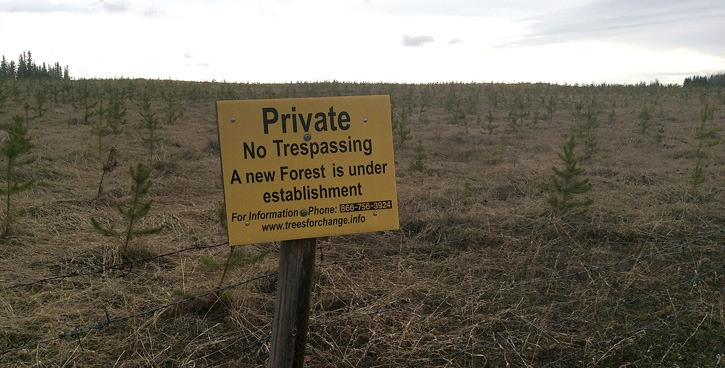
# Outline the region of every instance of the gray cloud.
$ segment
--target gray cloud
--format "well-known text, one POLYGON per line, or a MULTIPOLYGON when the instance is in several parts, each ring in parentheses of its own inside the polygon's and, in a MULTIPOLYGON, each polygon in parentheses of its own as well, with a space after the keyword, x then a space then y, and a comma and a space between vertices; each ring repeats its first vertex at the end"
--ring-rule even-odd
POLYGON ((76 4, 69 4, 69 2, 45 0, 9 0, 0 2, 0 12, 18 12, 41 13, 64 12, 73 12, 82 11, 83 7, 76 4))
POLYGON ((665 47, 669 48, 684 47, 721 55, 725 54, 725 4, 720 0, 692 0, 688 1, 668 0, 649 0, 641 1, 619 0, 598 0, 585 5, 527 19, 531 25, 531 33, 519 44, 543 44, 596 39, 615 40, 644 44, 654 47, 665 47))
POLYGON ((560 4, 548 2, 544 5, 538 0, 449 0, 445 1, 435 0, 395 0, 397 1, 372 2, 371 6, 373 10, 383 13, 404 16, 417 15, 454 16, 497 17, 501 16, 510 17, 521 17, 550 10, 562 6, 560 4))
POLYGON ((524 38, 514 43, 508 43, 500 46, 537 45, 575 41, 595 40, 612 41, 658 49, 687 48, 721 57, 725 56, 725 1, 719 0, 560 0, 543 3, 539 0, 396 0, 392 1, 372 1, 369 8, 376 12, 398 16, 428 15, 433 16, 456 16, 477 18, 483 22, 491 18, 503 18, 529 25, 531 31, 524 38))
POLYGON ((97 0, 97 4, 101 6, 102 9, 109 13, 113 13, 126 12, 129 7, 129 2, 126 0, 97 0))
POLYGON ((91 13, 100 10, 110 13, 117 13, 129 11, 130 5, 129 0, 96 0, 74 1, 68 0, 64 1, 44 0, 5 0, 0 2, 0 12, 24 12, 44 14, 60 12, 73 13, 91 13))
POLYGON ((147 17, 153 18, 161 16, 165 13, 164 12, 153 6, 148 6, 150 7, 145 8, 142 14, 147 17))
POLYGON ((418 35, 420 36, 414 36, 404 35, 403 38, 402 45, 406 47, 423 47, 426 43, 433 42, 434 38, 430 36, 418 35))

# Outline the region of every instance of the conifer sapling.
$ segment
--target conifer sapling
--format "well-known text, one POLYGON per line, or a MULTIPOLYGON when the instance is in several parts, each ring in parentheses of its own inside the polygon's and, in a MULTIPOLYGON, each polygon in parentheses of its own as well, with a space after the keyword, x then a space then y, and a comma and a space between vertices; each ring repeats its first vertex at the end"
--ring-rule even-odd
POLYGON ((126 228, 122 230, 117 230, 112 227, 105 227, 95 218, 91 218, 91 222, 95 230, 106 236, 123 236, 123 242, 120 248, 120 254, 126 254, 129 243, 132 238, 140 236, 156 234, 163 230, 163 225, 157 227, 141 229, 137 229, 138 222, 147 215, 151 207, 153 200, 144 200, 152 184, 150 177, 151 171, 148 167, 142 164, 138 164, 135 168, 131 167, 130 172, 133 182, 129 195, 130 195, 129 203, 125 205, 118 205, 117 209, 125 221, 126 228))
POLYGON ((0 188, 0 194, 5 195, 5 210, 6 216, 3 236, 9 235, 10 227, 13 217, 11 213, 11 198, 13 194, 19 193, 28 189, 35 184, 35 179, 18 180, 17 175, 17 169, 33 162, 35 158, 28 158, 24 157, 33 147, 27 134, 27 129, 25 126, 25 120, 23 116, 17 115, 13 117, 13 124, 6 131, 8 136, 5 144, 0 151, 5 162, 4 173, 6 183, 4 187, 0 188))
POLYGON ((590 198, 578 199, 578 196, 586 193, 590 191, 593 186, 585 176, 584 170, 577 166, 578 162, 574 152, 575 144, 574 136, 571 136, 567 143, 563 146, 563 153, 558 154, 564 166, 563 168, 552 167, 553 174, 551 176, 547 188, 550 195, 546 202, 552 207, 552 214, 556 216, 560 216, 574 212, 581 211, 592 203, 590 198))
POLYGON ((158 123, 158 119, 155 117, 156 113, 152 111, 150 97, 148 96, 144 96, 140 105, 141 110, 140 114, 149 137, 143 139, 147 145, 149 150, 149 165, 153 167, 154 161, 154 156, 157 145, 161 140, 157 135, 158 123))

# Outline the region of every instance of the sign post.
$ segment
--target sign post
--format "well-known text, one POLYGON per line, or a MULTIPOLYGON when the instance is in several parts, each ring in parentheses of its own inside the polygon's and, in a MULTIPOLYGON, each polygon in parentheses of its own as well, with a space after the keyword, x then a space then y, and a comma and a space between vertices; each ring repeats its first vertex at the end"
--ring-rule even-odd
POLYGON ((304 356, 307 332, 311 290, 315 256, 316 242, 315 238, 297 240, 283 241, 280 249, 279 266, 277 286, 277 299, 273 323, 271 344, 270 367, 302 367, 304 362, 304 356))
POLYGON ((301 367, 304 355, 311 283, 314 264, 315 237, 397 229, 399 225, 389 96, 350 96, 346 97, 229 101, 217 101, 217 114, 229 243, 235 245, 276 241, 281 241, 277 298, 273 328, 271 367, 301 367))

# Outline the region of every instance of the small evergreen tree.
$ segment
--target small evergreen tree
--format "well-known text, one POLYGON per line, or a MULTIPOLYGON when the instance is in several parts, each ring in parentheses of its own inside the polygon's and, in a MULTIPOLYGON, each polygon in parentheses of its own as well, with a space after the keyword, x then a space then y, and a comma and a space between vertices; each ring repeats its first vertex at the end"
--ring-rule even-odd
POLYGON ((484 127, 485 127, 486 131, 489 136, 493 135, 495 131, 499 126, 499 125, 494 123, 495 119, 494 115, 493 115, 492 111, 489 110, 485 118, 487 123, 484 127))
POLYGON ((34 107, 35 112, 35 116, 32 118, 42 117, 46 113, 48 109, 46 105, 48 98, 45 91, 50 88, 38 88, 34 95, 36 103, 34 107))
POLYGON ((152 111, 151 106, 150 98, 148 95, 144 95, 141 102, 140 107, 141 109, 140 114, 148 134, 148 138, 144 138, 144 142, 147 146, 149 150, 149 165, 153 168, 154 160, 154 156, 157 144, 161 139, 157 136, 158 123, 158 119, 155 117, 156 113, 152 111))
POLYGON ((87 81, 82 81, 78 89, 78 104, 75 103, 73 104, 74 108, 82 108, 84 113, 83 118, 83 124, 89 124, 92 117, 94 116, 96 107, 99 104, 100 100, 96 97, 97 91, 91 90, 87 81))
POLYGON ((177 121, 183 114, 178 99, 177 95, 174 90, 168 91, 162 89, 161 96, 165 106, 163 110, 164 116, 164 122, 168 125, 174 125, 177 121))
POLYGON ((572 115, 579 120, 575 129, 575 131, 577 138, 584 142, 584 158, 587 159, 591 158, 597 149, 597 129, 599 125, 597 118, 597 112, 593 102, 584 113, 581 109, 572 115))
POLYGON ((647 106, 645 105, 638 115, 639 119, 639 123, 638 125, 640 134, 645 134, 649 128, 652 117, 652 116, 647 106))
POLYGON ((524 120, 531 115, 530 106, 530 102, 528 98, 521 95, 522 94, 517 94, 511 104, 508 115, 509 123, 510 128, 512 133, 519 133, 520 128, 525 122, 524 120))
POLYGON ((105 119, 105 111, 103 107, 102 100, 97 112, 98 117, 91 126, 91 133, 95 136, 96 140, 99 157, 99 160, 102 160, 104 149, 104 138, 112 133, 111 129, 108 125, 105 119))
POLYGON ((10 226, 14 217, 11 212, 11 199, 13 194, 19 193, 28 189, 35 184, 35 180, 31 178, 20 182, 17 176, 17 168, 33 163, 34 159, 25 157, 33 147, 27 134, 27 129, 25 126, 25 120, 21 115, 16 115, 13 119, 13 124, 6 131, 8 136, 5 144, 0 151, 5 162, 4 173, 6 184, 3 188, 0 188, 0 194, 5 195, 5 212, 6 216, 4 225, 3 236, 7 236, 10 231, 10 226))
POLYGON ((399 146, 402 148, 407 140, 411 140, 412 138, 410 135, 411 132, 406 123, 407 119, 407 115, 401 114, 399 119, 394 119, 392 128, 394 133, 398 138, 399 146))
POLYGON ((718 135, 721 129, 715 124, 714 117, 714 108, 713 108, 706 104, 701 112, 699 124, 695 128, 695 136, 697 143, 695 155, 698 159, 704 156, 704 149, 719 144, 719 139, 718 135))
POLYGON ((122 93, 114 89, 110 92, 108 107, 106 112, 107 116, 107 126, 110 128, 111 134, 118 135, 123 131, 123 127, 126 123, 126 116, 127 112, 122 93))
POLYGON ((163 226, 141 229, 137 229, 138 222, 142 220, 148 213, 153 202, 152 200, 144 200, 152 184, 150 177, 152 172, 148 167, 142 164, 138 164, 135 168, 131 167, 130 172, 133 183, 129 194, 130 200, 128 204, 124 205, 118 205, 117 210, 121 215, 125 222, 125 229, 119 231, 112 227, 105 227, 95 218, 91 217, 91 223, 95 230, 103 235, 108 236, 122 237, 123 241, 118 251, 118 255, 125 255, 130 242, 134 237, 156 234, 162 230, 163 226))
POLYGON ((581 195, 585 194, 591 190, 592 186, 585 174, 584 170, 577 166, 578 162, 574 152, 575 144, 575 139, 572 135, 563 148, 563 153, 559 153, 558 155, 563 164, 563 168, 552 167, 553 174, 551 175, 547 188, 549 195, 547 202, 550 205, 552 214, 558 217, 583 211, 588 206, 593 203, 590 198, 579 199, 581 195))
POLYGON ((544 107, 547 113, 547 120, 551 119, 555 113, 557 109, 557 100, 558 96, 554 95, 550 95, 548 99, 549 100, 543 100, 543 96, 542 99, 542 104, 544 107))
POLYGON ((693 169, 693 170, 690 177, 690 184, 694 192, 697 193, 698 188, 705 182, 705 177, 703 169, 698 162, 693 169))
POLYGON ((693 191, 697 192, 699 187, 704 183, 706 177, 703 168, 703 162, 706 156, 705 150, 710 147, 714 147, 720 143, 719 132, 722 130, 715 124, 714 117, 714 109, 706 104, 700 114, 699 124, 695 128, 696 149, 694 154, 695 162, 695 166, 691 175, 690 181, 693 191))
POLYGON ((611 125, 615 123, 617 118, 617 114, 615 110, 615 105, 613 102, 613 105, 609 112, 607 116, 607 122, 611 125))
POLYGON ((427 160, 427 156, 425 150, 425 148, 420 140, 414 148, 414 160, 411 165, 411 169, 415 171, 424 171, 426 164, 427 160))

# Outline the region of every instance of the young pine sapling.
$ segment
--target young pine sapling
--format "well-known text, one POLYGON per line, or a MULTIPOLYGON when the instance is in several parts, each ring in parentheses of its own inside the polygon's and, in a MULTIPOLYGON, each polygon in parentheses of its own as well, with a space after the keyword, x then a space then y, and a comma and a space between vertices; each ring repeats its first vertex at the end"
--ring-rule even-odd
POLYGON ((495 131, 499 126, 499 125, 494 123, 495 119, 493 112, 489 110, 485 118, 486 120, 486 125, 483 127, 487 130, 486 131, 489 136, 493 135, 495 131))
POLYGON ((91 133, 95 136, 97 145, 99 161, 103 159, 104 143, 104 138, 112 133, 112 131, 108 125, 104 118, 105 110, 104 111, 102 100, 97 110, 98 119, 95 120, 91 126, 91 133))
POLYGON ((0 188, 0 194, 5 195, 5 212, 6 216, 4 225, 3 236, 7 236, 10 232, 10 226, 14 217, 11 211, 11 201, 12 195, 25 191, 35 184, 35 180, 31 178, 26 180, 19 180, 17 173, 18 168, 29 164, 33 162, 34 158, 26 156, 33 147, 27 134, 27 129, 25 125, 25 120, 23 116, 17 115, 13 119, 13 124, 5 130, 8 136, 4 146, 0 150, 0 152, 5 162, 4 173, 6 183, 4 187, 0 188))
POLYGON ((559 153, 558 155, 564 166, 560 168, 552 167, 553 172, 546 187, 549 194, 547 201, 551 208, 551 212, 554 216, 559 217, 569 214, 576 214, 582 212, 587 207, 592 204, 592 200, 588 198, 580 199, 580 196, 590 191, 592 187, 582 168, 578 167, 578 161, 574 152, 575 144, 575 139, 572 135, 563 148, 563 153, 559 153))
POLYGON ((154 161, 154 157, 157 146, 161 139, 159 138, 157 133, 158 125, 158 119, 155 117, 156 113, 152 111, 151 107, 150 96, 144 96, 140 105, 141 111, 139 111, 148 134, 148 137, 144 138, 144 142, 147 146, 149 150, 149 165, 153 168, 154 161))
POLYGON ((124 97, 122 93, 114 89, 110 92, 108 106, 106 113, 107 117, 107 126, 109 127, 111 134, 118 135, 123 131, 123 127, 126 123, 126 117, 127 111, 124 102, 124 97))
POLYGON ((163 111, 164 115, 164 122, 168 125, 174 125, 183 114, 181 107, 176 94, 174 90, 168 91, 162 89, 161 96, 165 104, 163 111))
POLYGON ((138 224, 148 213, 154 201, 145 199, 152 184, 150 177, 152 172, 148 167, 142 164, 138 164, 135 168, 131 166, 130 173, 133 181, 129 196, 129 202, 125 205, 118 205, 117 209, 124 220, 125 229, 117 230, 113 227, 105 227, 95 218, 91 217, 91 222, 95 230, 101 234, 107 236, 122 237, 122 244, 118 250, 121 256, 127 254, 128 245, 134 237, 157 234, 163 229, 163 225, 157 227, 138 229, 138 224))
POLYGON ((705 149, 718 145, 720 141, 719 134, 721 130, 714 122, 714 108, 705 105, 700 115, 699 123, 695 128, 695 134, 696 146, 694 155, 695 161, 695 165, 690 178, 690 183, 694 191, 697 191, 700 186, 705 182, 705 174, 703 168, 703 162, 706 156, 705 149))
POLYGON ((425 170, 427 160, 427 156, 425 150, 425 148, 420 140, 418 142, 414 148, 414 160, 411 166, 412 170, 421 172, 425 170))
POLYGON ((74 108, 83 108, 83 123, 88 125, 91 121, 91 119, 95 114, 96 108, 100 101, 101 100, 96 97, 97 91, 91 90, 87 81, 82 81, 78 88, 77 97, 77 103, 73 103, 74 108))
POLYGON ((652 115, 647 106, 648 105, 645 105, 638 115, 639 119, 638 130, 640 134, 645 134, 649 128, 651 123, 652 115))
POLYGON ((401 114, 399 119, 394 119, 392 128, 394 133, 398 138, 398 142, 400 147, 402 148, 407 140, 411 140, 412 138, 410 134, 411 132, 406 123, 407 119, 407 115, 401 114))

